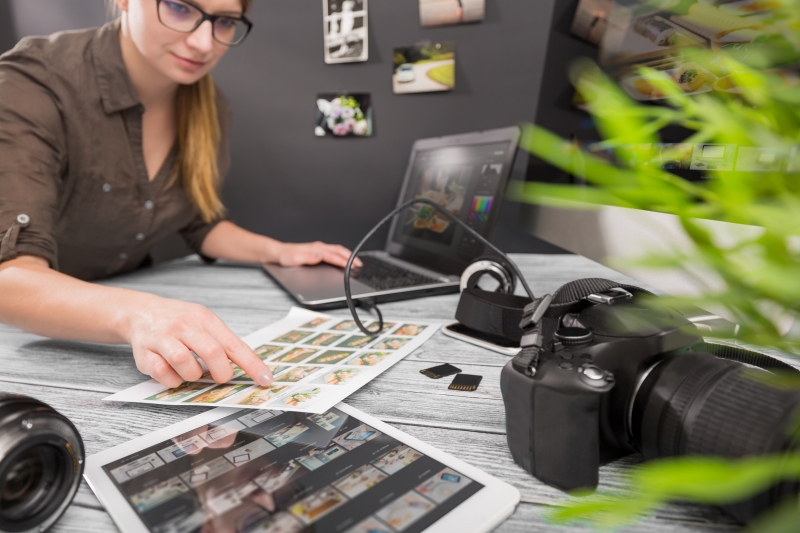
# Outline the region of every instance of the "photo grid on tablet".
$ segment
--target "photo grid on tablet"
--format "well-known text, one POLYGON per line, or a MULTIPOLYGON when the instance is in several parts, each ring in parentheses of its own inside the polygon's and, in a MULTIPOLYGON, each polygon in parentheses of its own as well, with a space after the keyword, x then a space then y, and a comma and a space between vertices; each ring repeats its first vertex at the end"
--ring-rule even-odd
POLYGON ((248 523, 248 531, 286 532, 321 531, 412 533, 424 530, 484 487, 481 483, 348 414, 335 408, 319 414, 272 411, 240 411, 109 463, 101 467, 145 525, 151 532, 202 530, 222 525, 248 523))

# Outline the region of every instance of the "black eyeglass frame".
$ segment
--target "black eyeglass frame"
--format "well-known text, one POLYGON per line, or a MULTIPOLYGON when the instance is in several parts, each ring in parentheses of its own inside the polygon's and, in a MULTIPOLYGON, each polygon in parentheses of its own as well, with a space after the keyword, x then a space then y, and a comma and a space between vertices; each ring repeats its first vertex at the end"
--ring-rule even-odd
POLYGON ((201 17, 190 30, 180 30, 168 25, 161 20, 160 7, 163 0, 156 0, 157 14, 159 21, 164 26, 174 31, 182 33, 192 33, 206 21, 210 21, 212 26, 212 36, 216 42, 229 47, 235 47, 241 45, 252 30, 253 24, 245 15, 238 17, 227 15, 212 15, 205 12, 197 6, 189 2, 184 2, 200 12, 201 17), (247 30, 243 36, 236 43, 227 43, 221 40, 216 37, 214 27, 217 20, 222 18, 226 18, 243 22, 247 25, 247 30))

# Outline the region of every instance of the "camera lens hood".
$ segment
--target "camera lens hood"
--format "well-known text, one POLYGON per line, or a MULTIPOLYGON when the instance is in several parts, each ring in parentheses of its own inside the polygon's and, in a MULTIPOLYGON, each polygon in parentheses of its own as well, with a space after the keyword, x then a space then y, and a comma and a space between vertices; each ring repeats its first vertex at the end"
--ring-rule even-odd
POLYGON ((0 533, 39 533, 47 529, 63 514, 78 490, 84 466, 84 446, 78 431, 68 419, 47 405, 30 397, 0 393, 0 533))

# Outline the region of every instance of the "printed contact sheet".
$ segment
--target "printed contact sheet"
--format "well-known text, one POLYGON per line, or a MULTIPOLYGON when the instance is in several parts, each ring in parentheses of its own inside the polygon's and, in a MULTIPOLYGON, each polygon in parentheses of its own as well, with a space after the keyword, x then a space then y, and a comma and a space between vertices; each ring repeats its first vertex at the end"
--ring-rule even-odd
MULTIPOLYGON (((234 372, 229 383, 220 384, 215 382, 209 372, 205 372, 197 382, 187 382, 172 390, 154 380, 150 380, 110 396, 104 400, 168 405, 227 406, 241 408, 323 413, 376 377, 427 341, 438 330, 439 324, 416 321, 400 321, 386 322, 380 335, 372 337, 363 335, 352 320, 293 307, 285 318, 248 336, 243 339, 270 369, 276 381, 268 387, 260 387, 241 369, 231 362, 234 372)), ((366 321, 368 327, 375 321, 366 321)))

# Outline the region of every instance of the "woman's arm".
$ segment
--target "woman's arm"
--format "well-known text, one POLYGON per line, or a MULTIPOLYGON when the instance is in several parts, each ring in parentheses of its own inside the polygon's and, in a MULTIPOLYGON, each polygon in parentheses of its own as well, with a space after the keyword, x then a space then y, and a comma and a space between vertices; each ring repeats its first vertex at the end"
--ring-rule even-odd
MULTIPOLYGON (((247 263, 272 263, 288 266, 313 265, 324 262, 344 268, 351 252, 343 246, 326 244, 318 241, 311 243, 284 243, 271 238, 250 232, 228 221, 222 221, 210 231, 203 242, 201 250, 204 255, 214 258, 247 263)), ((361 266, 361 261, 355 260, 353 266, 361 266)))
POLYGON ((191 352, 202 359, 217 382, 227 382, 233 374, 229 360, 234 362, 264 387, 273 381, 270 371, 248 346, 225 326, 223 322, 205 307, 135 291, 87 283, 57 272, 49 268, 46 260, 36 256, 24 255, 0 264, 0 321, 33 333, 56 338, 107 343, 131 344, 138 369, 168 387, 176 387, 184 381, 198 380, 203 371, 191 352))

